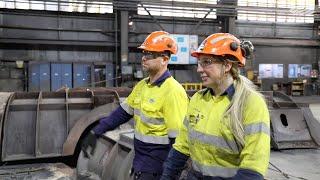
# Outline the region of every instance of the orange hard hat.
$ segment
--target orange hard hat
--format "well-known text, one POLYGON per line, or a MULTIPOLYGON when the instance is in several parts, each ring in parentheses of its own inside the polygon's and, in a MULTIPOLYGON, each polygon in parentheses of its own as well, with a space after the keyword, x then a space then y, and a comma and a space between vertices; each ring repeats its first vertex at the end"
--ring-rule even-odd
POLYGON ((207 54, 221 56, 230 55, 236 58, 239 63, 239 66, 244 66, 246 61, 245 54, 242 50, 240 46, 240 40, 234 36, 230 34, 226 33, 216 33, 207 37, 201 44, 198 49, 191 54, 194 57, 199 57, 200 54, 207 54))
POLYGON ((172 54, 176 54, 178 49, 176 41, 171 37, 168 35, 170 34, 164 31, 154 31, 156 32, 152 32, 138 48, 148 51, 159 52, 170 51, 172 54))

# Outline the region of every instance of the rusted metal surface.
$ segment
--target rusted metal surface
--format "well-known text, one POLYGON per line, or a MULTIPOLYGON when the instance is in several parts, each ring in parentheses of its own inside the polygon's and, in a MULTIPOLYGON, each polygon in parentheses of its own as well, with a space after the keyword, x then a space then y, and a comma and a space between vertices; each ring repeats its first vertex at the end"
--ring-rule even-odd
POLYGON ((23 93, 23 92, 8 94, 0 94, 1 100, 3 101, 2 106, 3 117, 1 123, 3 131, 2 149, 2 161, 8 161, 28 159, 32 159, 70 155, 74 152, 75 147, 81 135, 85 129, 100 118, 108 115, 114 108, 118 106, 120 99, 120 94, 125 95, 131 92, 131 89, 125 88, 114 88, 110 89, 104 88, 79 88, 77 89, 64 89, 57 92, 33 92, 23 93), (5 104, 7 108, 4 111, 5 104))
POLYGON ((318 147, 318 145, 313 138, 310 133, 310 129, 307 123, 312 119, 312 115, 305 113, 308 112, 308 107, 305 106, 301 107, 296 103, 288 96, 283 93, 275 91, 268 95, 269 98, 269 107, 271 123, 271 129, 272 147, 275 149, 281 149, 304 148, 313 148, 318 147))
POLYGON ((80 137, 86 128, 91 124, 99 120, 100 118, 108 116, 110 112, 111 112, 120 104, 116 103, 110 103, 101 106, 94 109, 90 112, 84 115, 78 119, 76 123, 71 130, 64 144, 63 143, 63 148, 62 155, 66 156, 68 155, 72 155, 80 138, 80 137))
POLYGON ((0 140, 2 140, 2 134, 3 124, 5 112, 5 108, 6 110, 8 100, 9 100, 13 93, 9 92, 0 92, 0 140))
POLYGON ((133 146, 133 140, 134 136, 133 127, 130 123, 126 123, 115 130, 107 132, 100 138, 98 140, 96 148, 94 154, 89 158, 84 157, 81 152, 78 159, 77 167, 78 179, 95 180, 102 180, 106 179, 113 180, 129 180, 133 179, 133 176, 130 176, 130 172, 134 155, 133 146))

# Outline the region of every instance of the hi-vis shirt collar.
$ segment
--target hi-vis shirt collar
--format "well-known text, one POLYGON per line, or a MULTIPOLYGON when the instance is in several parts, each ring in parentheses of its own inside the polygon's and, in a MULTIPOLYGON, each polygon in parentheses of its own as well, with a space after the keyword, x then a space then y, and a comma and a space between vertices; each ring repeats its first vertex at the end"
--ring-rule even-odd
MULTIPOLYGON (((152 85, 155 85, 159 87, 160 87, 165 80, 170 77, 171 77, 171 75, 169 71, 170 70, 165 71, 152 85)), ((147 78, 146 81, 148 84, 150 80, 150 78, 147 78)))
MULTIPOLYGON (((224 92, 224 93, 220 96, 227 95, 230 101, 231 101, 232 98, 235 92, 235 89, 233 84, 229 86, 224 92)), ((214 90, 210 88, 207 88, 203 93, 204 96, 207 92, 210 92, 211 95, 215 95, 214 90)))

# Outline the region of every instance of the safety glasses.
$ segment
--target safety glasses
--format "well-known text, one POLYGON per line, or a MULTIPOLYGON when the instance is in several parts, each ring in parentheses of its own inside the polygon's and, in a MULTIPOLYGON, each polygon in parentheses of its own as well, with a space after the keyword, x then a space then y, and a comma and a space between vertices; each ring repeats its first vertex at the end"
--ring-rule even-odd
POLYGON ((198 65, 200 65, 202 67, 207 67, 212 64, 218 63, 222 63, 223 62, 219 59, 211 57, 205 57, 198 59, 198 65))
POLYGON ((166 56, 162 53, 156 52, 142 51, 142 56, 147 60, 155 59, 161 56, 166 56))

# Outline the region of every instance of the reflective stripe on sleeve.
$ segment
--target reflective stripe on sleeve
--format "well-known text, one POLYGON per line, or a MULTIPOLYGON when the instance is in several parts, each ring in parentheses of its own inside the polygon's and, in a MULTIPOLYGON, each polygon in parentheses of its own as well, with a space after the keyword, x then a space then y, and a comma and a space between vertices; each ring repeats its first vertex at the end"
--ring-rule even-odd
POLYGON ((270 129, 265 123, 261 122, 260 123, 256 123, 247 125, 244 127, 245 131, 245 135, 249 135, 259 133, 264 133, 270 136, 270 129))
POLYGON ((197 171, 206 176, 218 177, 222 177, 227 178, 235 176, 238 170, 238 168, 230 168, 226 167, 214 166, 205 165, 201 164, 193 159, 192 160, 192 165, 195 171, 197 171))
POLYGON ((128 114, 133 115, 134 110, 133 109, 133 108, 129 106, 126 102, 126 101, 122 102, 120 105, 128 114))
POLYGON ((135 138, 143 142, 149 143, 160 144, 169 144, 169 141, 168 136, 158 136, 144 135, 140 133, 137 131, 135 131, 135 138))

